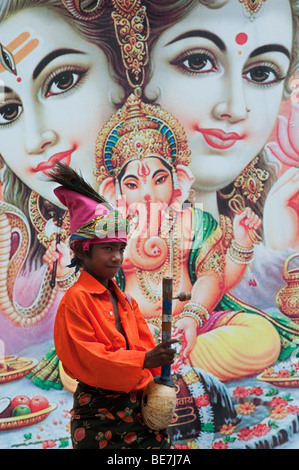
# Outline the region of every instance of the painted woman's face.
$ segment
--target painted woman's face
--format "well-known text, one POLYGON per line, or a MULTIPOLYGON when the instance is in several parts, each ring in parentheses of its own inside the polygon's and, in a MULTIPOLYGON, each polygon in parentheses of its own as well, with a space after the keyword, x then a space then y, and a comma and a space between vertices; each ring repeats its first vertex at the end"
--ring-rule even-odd
POLYGON ((171 201, 173 190, 173 184, 171 174, 170 172, 159 158, 155 157, 148 157, 143 160, 135 160, 130 162, 127 166, 121 181, 121 192, 125 197, 128 208, 131 204, 138 203, 162 203, 168 205, 171 201))
POLYGON ((190 168, 196 179, 194 187, 201 191, 213 191, 222 188, 231 183, 261 149, 266 142, 273 127, 282 97, 284 80, 289 68, 292 43, 292 16, 289 1, 267 0, 260 15, 252 22, 244 14, 244 6, 235 0, 229 0, 222 8, 211 9, 199 4, 180 22, 171 27, 161 35, 152 52, 153 76, 146 89, 147 96, 154 96, 160 88, 159 104, 168 111, 176 115, 185 128, 192 153, 190 168))
POLYGON ((44 197, 57 204, 53 191, 54 184, 46 182, 47 172, 53 168, 57 159, 82 171, 83 176, 96 188, 92 173, 94 166, 94 146, 97 133, 102 124, 114 111, 109 102, 109 93, 116 93, 115 87, 110 76, 105 55, 98 47, 88 42, 57 13, 45 8, 33 8, 17 13, 1 24, 0 29, 1 42, 13 55, 16 64, 17 76, 0 67, 0 153, 7 164, 24 183, 44 197))

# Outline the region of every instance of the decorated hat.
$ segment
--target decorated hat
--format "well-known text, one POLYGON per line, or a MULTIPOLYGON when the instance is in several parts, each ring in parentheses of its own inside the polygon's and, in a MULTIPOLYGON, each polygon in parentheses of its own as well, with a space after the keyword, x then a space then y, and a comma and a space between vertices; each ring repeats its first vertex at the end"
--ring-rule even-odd
POLYGON ((100 195, 85 181, 83 177, 70 167, 58 161, 50 176, 50 180, 61 184, 58 188, 54 189, 54 193, 62 204, 68 208, 70 220, 71 245, 76 241, 83 241, 83 247, 86 251, 91 243, 122 242, 127 242, 126 220, 119 211, 115 210, 113 206, 104 198, 100 195))

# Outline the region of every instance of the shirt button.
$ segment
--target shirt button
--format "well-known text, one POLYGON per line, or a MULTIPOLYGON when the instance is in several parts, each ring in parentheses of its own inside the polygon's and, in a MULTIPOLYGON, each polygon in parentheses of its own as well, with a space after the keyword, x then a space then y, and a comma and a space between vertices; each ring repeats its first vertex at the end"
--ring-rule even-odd
POLYGON ((111 310, 109 313, 112 317, 113 313, 111 310))

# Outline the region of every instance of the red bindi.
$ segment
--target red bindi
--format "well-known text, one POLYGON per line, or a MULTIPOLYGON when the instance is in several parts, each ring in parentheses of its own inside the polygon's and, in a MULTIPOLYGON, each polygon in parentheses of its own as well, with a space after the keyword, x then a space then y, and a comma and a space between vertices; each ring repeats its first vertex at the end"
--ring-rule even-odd
POLYGON ((247 40, 248 42, 248 37, 246 33, 239 33, 236 37, 235 39, 237 44, 242 45, 246 44, 247 40))

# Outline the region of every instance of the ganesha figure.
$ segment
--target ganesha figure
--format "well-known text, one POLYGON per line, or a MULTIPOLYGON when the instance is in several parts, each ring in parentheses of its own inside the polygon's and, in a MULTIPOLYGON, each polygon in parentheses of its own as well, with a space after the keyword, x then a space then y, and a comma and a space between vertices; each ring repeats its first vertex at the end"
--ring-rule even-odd
POLYGON ((257 373, 276 361, 280 354, 299 332, 298 326, 282 317, 271 318, 268 314, 238 301, 229 292, 240 280, 253 256, 255 243, 258 239, 257 232, 261 224, 259 217, 249 207, 241 208, 231 224, 229 217, 221 217, 219 225, 211 214, 187 203, 189 191, 194 179, 188 167, 190 154, 184 130, 176 119, 160 107, 142 103, 140 96, 132 94, 124 105, 108 122, 98 134, 95 155, 96 168, 95 173, 102 194, 110 200, 114 200, 127 213, 130 223, 129 240, 122 269, 116 277, 121 289, 129 291, 137 301, 153 332, 158 334, 161 326, 161 280, 164 275, 172 275, 175 297, 182 291, 192 292, 191 302, 176 302, 173 309, 175 334, 182 335, 185 341, 181 359, 212 374, 223 381, 257 373))

